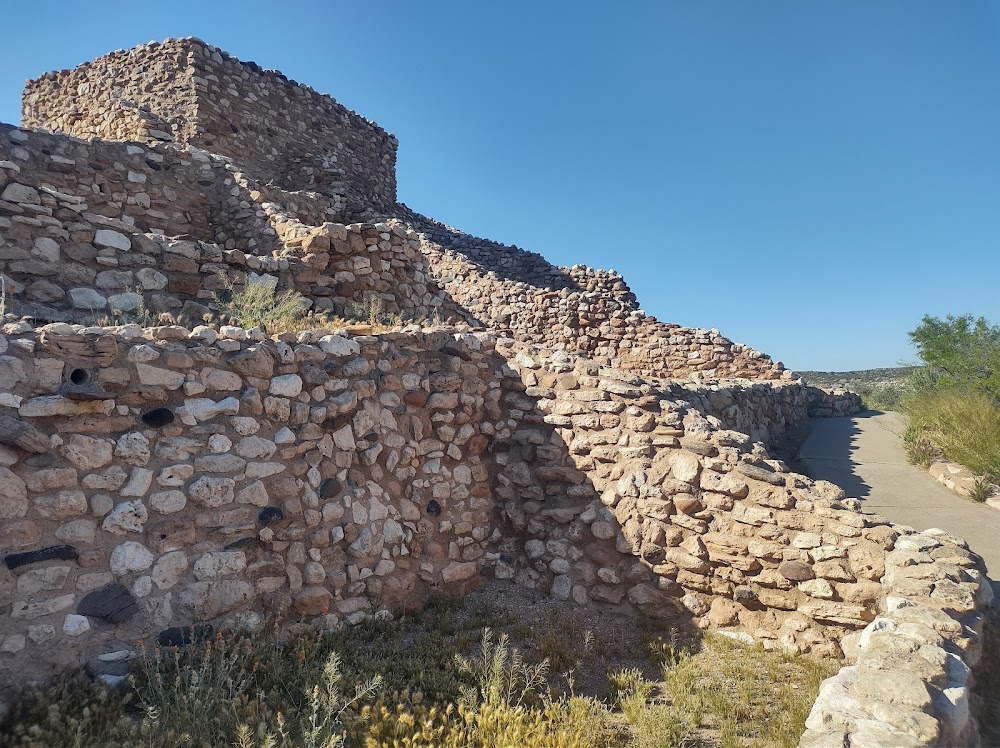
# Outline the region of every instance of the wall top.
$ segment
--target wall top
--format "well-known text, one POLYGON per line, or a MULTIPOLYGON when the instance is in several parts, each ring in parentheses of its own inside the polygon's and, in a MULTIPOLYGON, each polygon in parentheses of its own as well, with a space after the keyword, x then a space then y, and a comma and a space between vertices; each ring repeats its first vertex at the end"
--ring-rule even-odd
POLYGON ((161 49, 185 49, 194 53, 192 62, 198 67, 197 58, 211 59, 218 63, 233 62, 245 67, 253 74, 262 75, 282 84, 287 88, 287 93, 326 101, 363 121, 383 135, 387 136, 398 144, 398 139, 374 121, 340 103, 329 94, 320 92, 310 86, 290 78, 278 70, 264 67, 252 61, 244 61, 216 46, 212 45, 197 37, 184 37, 168 38, 160 42, 154 40, 128 49, 118 49, 74 67, 48 72, 26 82, 25 91, 29 90, 40 81, 56 81, 104 62, 117 59, 141 57, 152 54, 161 49))

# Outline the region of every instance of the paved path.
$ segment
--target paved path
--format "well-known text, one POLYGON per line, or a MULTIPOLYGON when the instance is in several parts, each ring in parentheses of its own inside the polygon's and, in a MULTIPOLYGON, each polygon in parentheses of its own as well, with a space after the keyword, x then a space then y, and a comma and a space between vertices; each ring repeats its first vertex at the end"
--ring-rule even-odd
MULTIPOLYGON (((808 476, 833 482, 844 488, 848 496, 861 499, 865 511, 883 515, 893 522, 908 525, 920 530, 936 527, 966 540, 972 549, 985 559, 991 580, 1000 580, 1000 511, 968 500, 940 484, 925 471, 907 463, 901 435, 905 425, 904 417, 896 413, 869 413, 849 418, 816 419, 816 426, 799 450, 799 459, 808 476)), ((995 591, 1000 584, 994 582, 995 591)))

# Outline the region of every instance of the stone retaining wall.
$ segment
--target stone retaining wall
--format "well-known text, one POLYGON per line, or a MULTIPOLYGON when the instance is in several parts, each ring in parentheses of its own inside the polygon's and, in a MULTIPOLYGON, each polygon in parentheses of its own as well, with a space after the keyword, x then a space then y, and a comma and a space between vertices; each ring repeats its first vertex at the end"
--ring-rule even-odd
MULTIPOLYGON (((527 539, 506 542, 507 560, 498 565, 496 574, 580 603, 629 601, 664 615, 690 615, 702 626, 740 626, 757 639, 792 650, 839 654, 838 641, 844 634, 867 625, 877 614, 883 558, 896 536, 883 519, 859 514, 859 505, 835 486, 791 473, 746 434, 726 428, 715 416, 705 416, 701 396, 580 358, 506 340, 497 347, 510 364, 504 396, 516 424, 509 439, 493 446, 498 469, 497 500, 502 502, 506 537, 527 539)), ((732 390, 748 410, 779 424, 789 407, 802 407, 807 396, 802 385, 774 386, 770 406, 766 396, 770 384, 748 385, 744 391, 732 390)))
POLYGON ((597 270, 580 265, 567 268, 552 266, 538 254, 465 234, 400 206, 398 216, 419 234, 434 278, 449 295, 484 325, 521 341, 583 354, 596 361, 642 375, 661 378, 746 378, 772 380, 791 377, 780 363, 744 345, 731 342, 716 330, 695 329, 664 323, 644 314, 623 278, 613 271, 597 270))
POLYGON ((261 180, 290 191, 306 190, 349 195, 351 214, 385 215, 393 209, 396 197, 395 163, 397 140, 375 124, 323 94, 255 64, 242 62, 223 51, 192 37, 142 45, 130 50, 115 52, 70 70, 50 73, 27 83, 21 108, 24 127, 50 129, 77 136, 141 142, 169 140, 230 157, 261 180))
POLYGON ((8 310, 45 319, 95 320, 118 311, 133 315, 140 306, 155 314, 165 312, 192 325, 203 321, 210 301, 229 286, 238 289, 255 280, 302 293, 314 308, 343 315, 349 306, 376 300, 385 311, 410 319, 464 320, 469 318, 433 281, 415 235, 400 223, 306 225, 284 210, 307 212, 316 203, 313 197, 280 205, 268 201, 286 193, 256 185, 226 160, 195 149, 85 141, 0 125, 0 273, 5 277, 8 310))
POLYGON ((175 627, 204 622, 254 624, 264 614, 286 612, 290 620, 317 618, 322 627, 419 605, 430 589, 449 585, 461 589, 477 577, 493 527, 488 443, 502 433, 491 336, 444 332, 403 332, 374 337, 323 336, 310 345, 246 341, 243 330, 225 328, 221 338, 208 329, 126 327, 78 334, 66 325, 49 326, 36 334, 8 325, 0 341, 0 527, 0 680, 8 689, 82 661, 100 670, 98 656, 175 627))
POLYGON ((935 529, 916 534, 911 528, 895 528, 901 533, 885 561, 881 614, 860 633, 849 636, 842 644, 846 655, 855 662, 825 682, 806 722, 807 730, 800 741, 801 748, 825 748, 829 746, 870 746, 874 748, 898 748, 902 746, 976 746, 980 745, 975 702, 971 690, 983 647, 982 636, 984 613, 994 596, 981 559, 969 551, 966 543, 935 529))

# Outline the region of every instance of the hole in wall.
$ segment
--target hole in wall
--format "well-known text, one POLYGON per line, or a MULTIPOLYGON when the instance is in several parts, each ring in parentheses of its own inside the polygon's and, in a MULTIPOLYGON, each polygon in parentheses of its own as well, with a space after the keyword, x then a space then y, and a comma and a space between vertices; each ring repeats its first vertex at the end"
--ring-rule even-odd
POLYGON ((158 408, 149 411, 141 416, 141 420, 146 424, 154 428, 157 428, 168 425, 175 420, 175 416, 172 410, 168 408, 158 408))
POLYGON ((77 368, 72 370, 69 378, 72 383, 78 385, 84 385, 90 381, 90 376, 89 372, 81 368, 77 368))

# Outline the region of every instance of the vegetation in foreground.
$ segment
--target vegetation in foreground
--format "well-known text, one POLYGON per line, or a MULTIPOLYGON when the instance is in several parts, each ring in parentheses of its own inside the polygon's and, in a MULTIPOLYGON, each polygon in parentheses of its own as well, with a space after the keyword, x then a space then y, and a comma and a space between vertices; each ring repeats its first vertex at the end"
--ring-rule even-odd
POLYGON ((711 635, 703 639, 655 624, 642 624, 630 635, 599 643, 564 612, 529 624, 482 601, 462 604, 438 600, 418 616, 392 621, 371 621, 355 628, 321 634, 306 630, 282 642, 272 634, 218 636, 183 649, 150 649, 137 661, 124 694, 112 692, 80 675, 22 701, 0 732, 2 747, 155 748, 236 746, 240 748, 590 748, 668 748, 672 746, 795 746, 821 681, 836 671, 837 664, 781 654, 711 635), (621 668, 621 662, 634 662, 640 642, 646 643, 638 666, 621 668))

